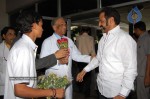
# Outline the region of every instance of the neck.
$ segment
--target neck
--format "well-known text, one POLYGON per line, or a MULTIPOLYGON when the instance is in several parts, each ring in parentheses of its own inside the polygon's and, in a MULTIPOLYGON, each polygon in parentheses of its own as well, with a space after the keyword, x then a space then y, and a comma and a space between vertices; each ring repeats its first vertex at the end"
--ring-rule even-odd
POLYGON ((145 32, 146 31, 141 31, 140 35, 144 34, 145 32))
POLYGON ((24 33, 31 38, 34 43, 36 39, 36 36, 32 33, 24 33))
POLYGON ((11 45, 5 41, 5 45, 6 45, 9 50, 11 46, 11 45))
POLYGON ((63 35, 61 34, 57 34, 61 37, 63 37, 63 35))
POLYGON ((110 25, 110 29, 106 32, 106 36, 110 30, 114 29, 117 25, 112 25, 111 27, 110 25))

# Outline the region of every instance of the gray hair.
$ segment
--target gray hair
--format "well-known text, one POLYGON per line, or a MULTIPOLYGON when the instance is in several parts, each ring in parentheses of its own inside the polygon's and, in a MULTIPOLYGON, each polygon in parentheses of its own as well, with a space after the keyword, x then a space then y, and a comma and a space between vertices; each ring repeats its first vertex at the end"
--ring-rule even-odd
POLYGON ((66 21, 66 19, 62 17, 58 17, 54 18, 51 22, 51 26, 54 26, 57 20, 60 19, 64 19, 62 20, 66 21))

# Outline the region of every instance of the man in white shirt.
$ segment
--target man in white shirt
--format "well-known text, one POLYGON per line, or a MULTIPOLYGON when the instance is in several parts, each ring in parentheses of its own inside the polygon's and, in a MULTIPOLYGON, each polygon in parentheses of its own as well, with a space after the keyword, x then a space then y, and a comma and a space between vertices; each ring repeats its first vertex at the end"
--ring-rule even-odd
POLYGON ((4 90, 5 78, 5 74, 6 68, 7 58, 9 53, 10 47, 12 43, 16 36, 16 33, 14 28, 13 27, 9 27, 8 26, 4 27, 1 31, 1 36, 3 40, 2 44, 1 42, 0 45, 0 99, 3 99, 4 94, 4 90))
POLYGON ((38 13, 34 12, 22 12, 19 16, 17 20, 18 25, 19 29, 23 34, 21 38, 17 41, 11 49, 7 60, 6 76, 5 85, 4 99, 20 99, 29 98, 48 97, 55 97, 60 98, 64 97, 64 89, 53 89, 55 90, 49 89, 37 89, 36 86, 36 76, 37 78, 35 64, 36 51, 38 46, 34 43, 36 39, 41 37, 43 31, 42 24, 43 26, 42 18, 38 13))
POLYGON ((82 81, 85 74, 95 68, 99 66, 99 73, 97 77, 97 83, 99 91, 100 97, 100 99, 126 99, 124 98, 128 96, 129 93, 132 88, 133 90, 135 77, 137 76, 137 64, 136 43, 129 34, 122 30, 121 30, 119 25, 120 21, 120 16, 118 12, 113 8, 109 7, 106 7, 100 11, 99 18, 99 26, 103 29, 104 33, 98 45, 98 49, 97 56, 94 58, 92 60, 78 75, 77 77, 77 81, 81 82, 82 81))
MULTIPOLYGON (((68 63, 66 64, 58 64, 48 69, 47 69, 45 74, 47 75, 51 72, 52 74, 52 72, 58 75, 58 76, 62 76, 66 75, 69 79, 72 79, 71 69, 72 67, 72 59, 78 62, 82 62, 89 63, 91 58, 89 55, 81 55, 81 54, 75 45, 73 41, 69 38, 65 36, 64 36, 66 32, 66 24, 65 19, 61 17, 58 17, 53 20, 52 20, 51 24, 53 28, 54 32, 53 35, 44 40, 43 44, 42 45, 41 53, 40 54, 40 58, 44 57, 51 54, 52 53, 60 49, 59 48, 57 41, 59 39, 64 38, 68 40, 68 48, 70 53, 68 57, 62 59, 61 61, 68 61, 68 63)), ((65 95, 65 99, 72 99, 72 85, 70 85, 66 90, 65 95)))

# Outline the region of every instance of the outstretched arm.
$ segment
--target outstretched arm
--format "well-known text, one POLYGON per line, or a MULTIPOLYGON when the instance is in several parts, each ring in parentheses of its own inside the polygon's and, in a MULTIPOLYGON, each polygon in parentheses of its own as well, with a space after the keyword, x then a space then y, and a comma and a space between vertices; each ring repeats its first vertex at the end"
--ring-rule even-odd
POLYGON ((36 59, 36 69, 48 68, 53 66, 57 64, 57 60, 67 56, 69 55, 69 53, 68 49, 61 49, 55 52, 55 53, 39 59, 36 59))

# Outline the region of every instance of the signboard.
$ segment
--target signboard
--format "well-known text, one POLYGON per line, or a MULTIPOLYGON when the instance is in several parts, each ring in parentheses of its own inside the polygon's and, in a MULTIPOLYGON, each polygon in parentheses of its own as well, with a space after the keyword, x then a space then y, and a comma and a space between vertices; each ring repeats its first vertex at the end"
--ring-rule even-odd
POLYGON ((130 23, 134 24, 141 20, 142 19, 142 15, 140 11, 137 7, 137 6, 133 8, 128 14, 127 18, 130 23))

